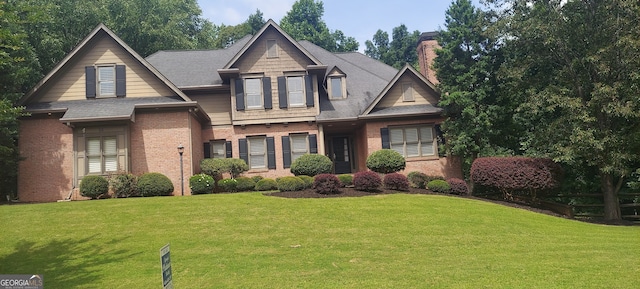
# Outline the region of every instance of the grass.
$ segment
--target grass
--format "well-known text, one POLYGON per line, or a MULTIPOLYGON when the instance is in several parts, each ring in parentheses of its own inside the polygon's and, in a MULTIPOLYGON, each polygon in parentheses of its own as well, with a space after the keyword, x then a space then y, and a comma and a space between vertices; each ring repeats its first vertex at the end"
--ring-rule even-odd
POLYGON ((40 204, 0 206, 0 221, 3 225, 0 240, 0 274, 44 274, 45 288, 161 288, 159 249, 167 243, 171 244, 172 269, 175 288, 638 288, 640 284, 640 227, 615 227, 577 222, 475 200, 432 195, 383 195, 357 198, 287 199, 263 196, 259 192, 181 197, 138 198, 40 204))

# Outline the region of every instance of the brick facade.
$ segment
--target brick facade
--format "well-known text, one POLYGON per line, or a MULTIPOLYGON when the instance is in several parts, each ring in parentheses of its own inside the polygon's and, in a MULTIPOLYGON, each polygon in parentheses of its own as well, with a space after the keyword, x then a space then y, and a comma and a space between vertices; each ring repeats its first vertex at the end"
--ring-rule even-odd
POLYGON ((437 32, 426 32, 421 34, 419 39, 417 48, 418 60, 420 68, 420 73, 426 77, 430 82, 434 84, 438 84, 439 82, 436 76, 436 74, 432 67, 433 66, 433 62, 437 55, 435 51, 440 48, 436 39, 437 35, 437 32))

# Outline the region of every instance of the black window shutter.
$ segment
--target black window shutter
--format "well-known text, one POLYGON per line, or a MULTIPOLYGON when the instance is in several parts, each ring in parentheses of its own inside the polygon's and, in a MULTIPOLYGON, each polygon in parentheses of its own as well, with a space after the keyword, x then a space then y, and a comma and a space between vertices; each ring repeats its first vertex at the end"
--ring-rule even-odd
POLYGON ((243 159, 249 166, 248 152, 247 139, 245 138, 238 140, 239 146, 239 155, 240 159, 243 159))
POLYGON ((236 110, 241 111, 245 110, 245 103, 243 87, 244 86, 243 79, 239 78, 240 79, 235 79, 235 83, 236 103, 236 110))
POLYGON ((121 97, 125 96, 126 94, 126 66, 124 65, 116 65, 115 69, 116 85, 116 96, 121 97))
POLYGON ((304 79, 305 83, 306 101, 307 108, 308 107, 313 107, 314 105, 314 96, 312 79, 310 75, 305 75, 304 79))
POLYGON ((290 140, 289 136, 282 136, 282 141, 283 161, 283 167, 286 168, 290 168, 291 164, 291 157, 290 140))
POLYGON ((210 142, 206 142, 203 144, 204 152, 204 158, 211 158, 211 146, 210 142))
POLYGON ((287 95, 286 78, 283 76, 281 76, 277 78, 278 85, 279 105, 280 108, 287 108, 288 106, 287 95))
POLYGON ((231 141, 226 141, 225 145, 226 153, 226 158, 232 158, 232 145, 231 141))
POLYGON ((271 78, 269 77, 264 77, 262 78, 263 86, 264 106, 265 109, 272 109, 272 95, 271 82, 271 78))
POLYGON ((309 150, 310 154, 316 154, 318 153, 317 144, 317 135, 315 134, 309 134, 308 138, 309 144, 309 150))
POLYGON ((385 149, 390 149, 389 128, 381 128, 380 130, 382 142, 382 148, 385 149))
POLYGON ((95 98, 96 96, 96 71, 94 66, 86 66, 85 68, 86 90, 86 97, 89 98, 95 98))
POLYGON ((274 137, 268 137, 266 138, 267 144, 267 152, 268 168, 271 169, 276 169, 275 156, 275 148, 274 137))

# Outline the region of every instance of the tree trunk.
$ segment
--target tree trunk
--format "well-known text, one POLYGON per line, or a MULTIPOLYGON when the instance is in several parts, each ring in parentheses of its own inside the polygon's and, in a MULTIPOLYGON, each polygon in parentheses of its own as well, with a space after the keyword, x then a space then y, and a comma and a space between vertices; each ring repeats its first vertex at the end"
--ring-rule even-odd
POLYGON ((604 205, 604 219, 608 221, 621 221, 621 213, 618 195, 619 186, 615 186, 612 175, 608 173, 601 173, 601 188, 603 193, 604 205))

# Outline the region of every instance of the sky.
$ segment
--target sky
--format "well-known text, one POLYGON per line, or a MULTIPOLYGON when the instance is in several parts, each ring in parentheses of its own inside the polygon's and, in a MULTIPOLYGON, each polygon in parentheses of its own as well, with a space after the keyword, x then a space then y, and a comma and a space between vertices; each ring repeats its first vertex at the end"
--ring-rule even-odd
MULTIPOLYGON (((365 40, 371 40, 378 29, 385 31, 391 36, 392 28, 405 24, 410 32, 417 30, 421 32, 437 31, 445 28, 445 11, 451 5, 451 0, 429 0, 425 1, 409 0, 377 1, 373 0, 323 0, 324 12, 323 19, 331 31, 340 30, 347 36, 354 37, 359 43, 359 51, 363 52, 365 48, 365 40)), ((258 9, 262 12, 265 20, 272 19, 279 24, 282 17, 290 10, 295 0, 198 0, 203 16, 215 24, 236 25, 243 22, 258 9)), ((478 0, 474 0, 475 5, 479 7, 478 0)))

